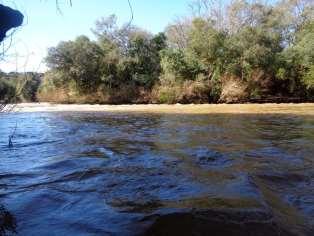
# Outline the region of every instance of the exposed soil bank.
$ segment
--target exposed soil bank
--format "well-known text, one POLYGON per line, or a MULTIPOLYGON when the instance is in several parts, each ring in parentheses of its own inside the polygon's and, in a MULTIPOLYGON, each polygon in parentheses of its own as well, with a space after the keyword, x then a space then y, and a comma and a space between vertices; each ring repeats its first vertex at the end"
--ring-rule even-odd
POLYGON ((146 105, 83 105, 73 104, 69 105, 44 103, 22 103, 12 107, 13 111, 20 112, 50 112, 73 111, 78 111, 95 112, 99 111, 104 112, 129 112, 152 113, 167 113, 200 114, 242 114, 284 114, 307 115, 314 115, 314 103, 303 103, 295 104, 291 103, 287 104, 274 104, 270 103, 260 104, 196 104, 183 105, 179 104, 171 105, 157 105, 152 104, 146 105))

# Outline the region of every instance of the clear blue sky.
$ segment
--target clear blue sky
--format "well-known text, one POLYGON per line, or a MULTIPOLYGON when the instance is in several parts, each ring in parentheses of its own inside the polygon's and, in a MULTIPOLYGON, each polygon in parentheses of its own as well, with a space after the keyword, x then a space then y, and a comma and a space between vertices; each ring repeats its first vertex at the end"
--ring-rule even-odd
MULTIPOLYGON (((46 53, 48 47, 55 46, 60 40, 69 40, 73 39, 77 36, 83 34, 92 38, 93 36, 90 30, 98 18, 112 14, 117 14, 120 24, 129 21, 130 17, 130 11, 127 0, 72 0, 73 5, 71 8, 66 0, 59 0, 62 11, 62 16, 56 9, 55 0, 0 0, 0 3, 16 8, 23 12, 25 16, 25 25, 18 30, 13 39, 13 45, 7 53, 6 61, 0 61, 0 69, 4 71, 15 71, 16 69, 20 71, 45 70, 45 66, 41 62, 46 53)), ((188 5, 192 0, 131 0, 134 12, 134 19, 133 24, 137 25, 153 33, 163 31, 167 24, 173 21, 176 17, 185 15, 187 13, 188 5)), ((6 44, 9 43, 7 39, 6 44)))

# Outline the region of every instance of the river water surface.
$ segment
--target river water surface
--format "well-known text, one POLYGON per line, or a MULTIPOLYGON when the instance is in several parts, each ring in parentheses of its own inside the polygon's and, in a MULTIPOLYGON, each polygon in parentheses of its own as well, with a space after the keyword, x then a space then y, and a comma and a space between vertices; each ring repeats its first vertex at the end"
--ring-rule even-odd
POLYGON ((0 234, 37 235, 254 235, 314 235, 314 117, 309 115, 277 114, 197 114, 98 112, 27 112, 0 114, 0 226, 0 234), (8 147, 8 138, 15 130, 12 147, 8 147))

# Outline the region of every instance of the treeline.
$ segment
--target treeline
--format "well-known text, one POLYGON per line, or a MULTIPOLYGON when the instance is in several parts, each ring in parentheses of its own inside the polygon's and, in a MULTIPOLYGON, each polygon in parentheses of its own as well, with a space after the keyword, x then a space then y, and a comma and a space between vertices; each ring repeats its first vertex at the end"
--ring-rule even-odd
POLYGON ((239 0, 227 1, 197 0, 190 5, 191 15, 169 25, 164 32, 155 35, 130 24, 119 26, 115 16, 98 19, 92 33, 96 34, 96 42, 82 35, 73 41, 61 42, 55 47, 49 49, 46 60, 49 70, 45 75, 37 93, 39 101, 46 101, 72 103, 178 103, 239 102, 258 101, 280 98, 280 101, 303 100, 310 100, 314 98, 314 0, 282 0, 269 4, 258 1, 239 0))
POLYGON ((38 101, 37 98, 37 92, 40 85, 43 77, 43 73, 37 73, 31 72, 21 73, 13 72, 9 73, 5 73, 0 71, 0 104, 14 103, 21 102, 34 102, 38 101))

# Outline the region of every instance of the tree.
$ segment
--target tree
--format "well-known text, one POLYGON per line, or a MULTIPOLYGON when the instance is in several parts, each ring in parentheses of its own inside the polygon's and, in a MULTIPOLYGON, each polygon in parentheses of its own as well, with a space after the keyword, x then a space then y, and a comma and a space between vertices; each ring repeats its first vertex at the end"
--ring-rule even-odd
POLYGON ((54 71, 60 72, 60 78, 64 84, 69 83, 69 81, 73 81, 75 83, 77 91, 84 93, 94 91, 92 90, 96 88, 100 81, 100 62, 102 54, 102 50, 96 43, 91 41, 85 36, 80 36, 74 41, 62 42, 56 47, 50 48, 48 51, 48 55, 46 59, 48 66, 54 71))
POLYGON ((148 87, 152 87, 156 80, 158 80, 161 71, 160 64, 160 51, 166 48, 166 38, 164 34, 160 33, 153 37, 148 37, 144 35, 136 35, 131 38, 128 53, 128 57, 134 60, 133 68, 134 70, 132 76, 132 80, 141 85, 148 87))
POLYGON ((186 48, 187 46, 188 38, 187 34, 191 24, 190 21, 186 20, 175 20, 177 21, 172 24, 168 25, 165 30, 165 34, 167 38, 167 42, 170 47, 172 48, 176 48, 182 50, 186 48))
POLYGON ((151 34, 135 26, 129 24, 125 24, 120 27, 117 24, 117 17, 113 15, 106 18, 100 18, 96 23, 96 27, 92 30, 98 39, 98 41, 102 48, 105 52, 102 67, 104 68, 103 73, 102 80, 110 85, 110 87, 119 85, 125 83, 134 83, 140 86, 144 86, 150 88, 158 78, 161 70, 160 67, 160 56, 159 52, 166 47, 166 36, 162 33, 154 36, 151 34))
POLYGON ((314 34, 314 21, 310 22, 302 27, 296 36, 296 42, 294 46, 292 47, 292 51, 296 54, 299 60, 300 65, 299 67, 301 71, 303 79, 302 79, 308 89, 314 89, 314 40, 313 42, 314 34))

